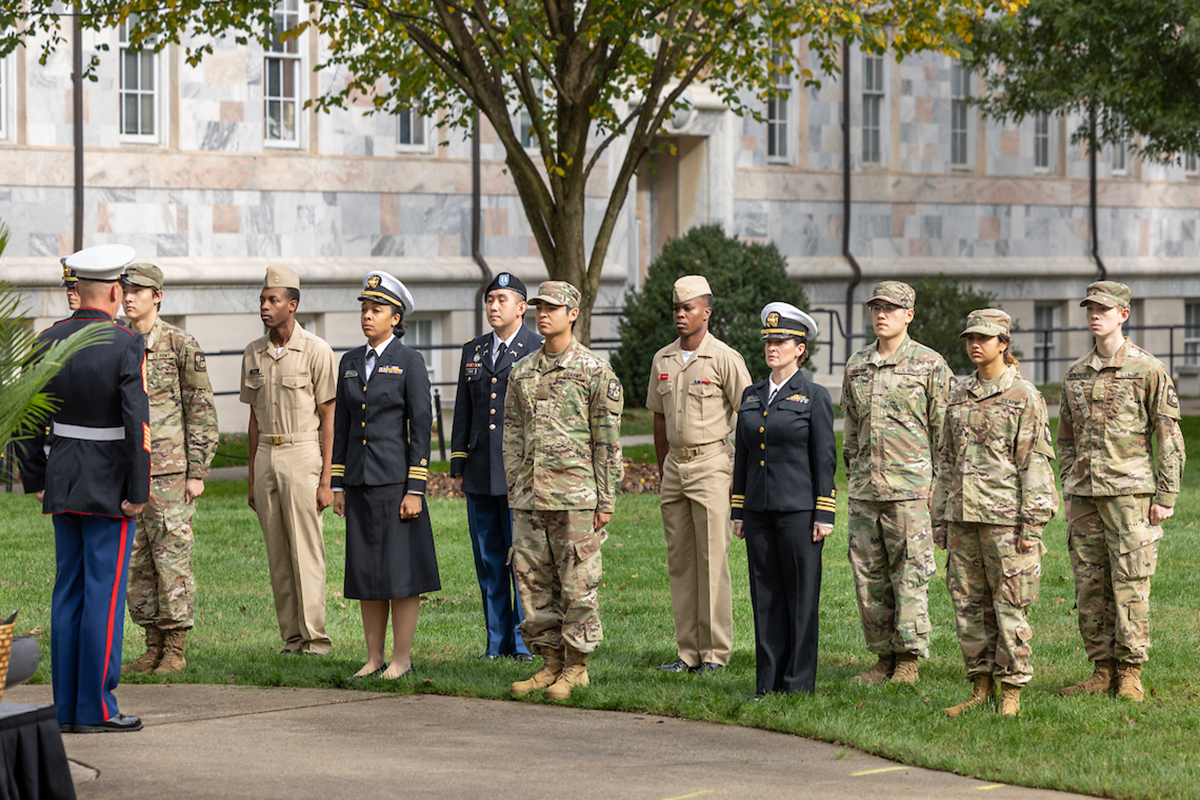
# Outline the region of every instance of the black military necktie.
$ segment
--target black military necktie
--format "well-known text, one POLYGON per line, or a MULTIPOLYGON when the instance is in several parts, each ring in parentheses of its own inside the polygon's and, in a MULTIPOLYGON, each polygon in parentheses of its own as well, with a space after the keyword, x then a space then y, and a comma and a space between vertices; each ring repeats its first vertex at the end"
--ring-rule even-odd
POLYGON ((365 382, 370 379, 375 367, 376 361, 376 353, 374 349, 370 349, 367 354, 365 367, 366 375, 363 382, 365 382))
POLYGON ((502 359, 505 354, 507 350, 507 345, 505 342, 501 342, 496 351, 494 359, 494 365, 498 363, 502 359))

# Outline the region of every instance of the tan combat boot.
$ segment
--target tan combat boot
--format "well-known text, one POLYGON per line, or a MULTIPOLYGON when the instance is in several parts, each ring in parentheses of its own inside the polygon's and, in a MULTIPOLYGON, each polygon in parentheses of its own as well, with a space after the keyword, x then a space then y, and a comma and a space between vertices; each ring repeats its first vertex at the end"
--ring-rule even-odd
POLYGON ((1084 680, 1060 690, 1060 695, 1069 697, 1074 696, 1106 693, 1117 687, 1117 669, 1115 660, 1107 659, 1095 662, 1093 675, 1084 680))
POLYGON ((918 682, 919 678, 918 667, 918 658, 915 654, 909 653, 897 653, 895 659, 895 667, 891 679, 892 683, 912 684, 918 682))
POLYGON ((1020 699, 1021 687, 1002 683, 1001 688, 1000 707, 999 712, 1001 716, 1011 717, 1015 717, 1019 716, 1020 710, 1020 699))
POLYGON ((1144 698, 1144 690, 1140 679, 1141 671, 1141 664, 1135 664, 1122 661, 1118 666, 1118 683, 1117 698, 1134 702, 1142 702, 1144 698))
POLYGON ((574 686, 589 686, 589 680, 586 667, 588 654, 569 647, 566 650, 566 663, 557 681, 546 690, 547 699, 559 700, 568 699, 574 686))
POLYGON ((543 657, 543 667, 528 680, 513 683, 510 688, 510 694, 514 697, 523 697, 535 690, 547 688, 557 680, 563 669, 564 663, 562 650, 556 650, 546 646, 542 646, 534 649, 543 657))
POLYGON ((991 675, 976 675, 973 679, 974 689, 972 697, 962 703, 945 709, 946 715, 950 717, 958 717, 970 708, 984 704, 987 700, 993 696, 995 689, 995 684, 991 675))
POLYGON ((1117 685, 1117 662, 1105 657, 1105 660, 1096 662, 1096 666, 1091 675, 1072 686, 1064 686, 1057 691, 1064 697, 1075 697, 1081 694, 1101 694, 1112 691, 1117 685))
POLYGON ((153 675, 166 675, 178 673, 188 666, 184 654, 184 647, 187 631, 183 629, 173 629, 164 632, 165 636, 162 651, 162 658, 157 667, 153 671, 153 675))
POLYGON ((867 671, 853 678, 853 681, 862 685, 871 686, 882 684, 891 677, 896 667, 896 656, 892 654, 878 656, 876 664, 867 671))
POLYGON ((134 661, 121 667, 121 674, 136 673, 148 673, 154 670, 159 664, 163 656, 164 636, 165 632, 156 627, 146 627, 145 631, 146 651, 134 661))

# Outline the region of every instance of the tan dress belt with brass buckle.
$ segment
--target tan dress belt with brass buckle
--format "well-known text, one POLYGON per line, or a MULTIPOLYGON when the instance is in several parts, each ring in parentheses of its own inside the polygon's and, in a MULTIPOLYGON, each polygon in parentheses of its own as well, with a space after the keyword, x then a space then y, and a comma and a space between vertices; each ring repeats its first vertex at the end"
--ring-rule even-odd
POLYGON ((687 461, 711 453, 728 446, 726 441, 719 441, 693 447, 671 447, 670 452, 678 461, 687 461))

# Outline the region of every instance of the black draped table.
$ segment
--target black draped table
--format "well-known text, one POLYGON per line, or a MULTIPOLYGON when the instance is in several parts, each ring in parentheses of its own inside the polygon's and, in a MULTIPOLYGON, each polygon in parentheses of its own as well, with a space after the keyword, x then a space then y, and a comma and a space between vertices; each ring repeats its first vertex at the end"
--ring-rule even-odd
POLYGON ((0 702, 0 762, 3 766, 3 773, 0 777, 0 800, 33 800, 41 798, 76 798, 74 786, 53 705, 0 702))

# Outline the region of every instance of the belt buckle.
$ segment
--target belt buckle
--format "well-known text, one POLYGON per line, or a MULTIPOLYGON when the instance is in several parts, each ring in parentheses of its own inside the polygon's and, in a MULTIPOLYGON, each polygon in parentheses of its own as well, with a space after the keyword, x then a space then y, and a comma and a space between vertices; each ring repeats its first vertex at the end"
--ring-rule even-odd
POLYGON ((283 442, 283 435, 269 435, 268 438, 269 443, 273 445, 281 445, 283 442))

